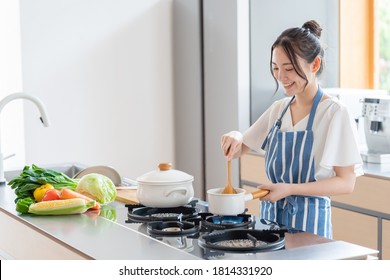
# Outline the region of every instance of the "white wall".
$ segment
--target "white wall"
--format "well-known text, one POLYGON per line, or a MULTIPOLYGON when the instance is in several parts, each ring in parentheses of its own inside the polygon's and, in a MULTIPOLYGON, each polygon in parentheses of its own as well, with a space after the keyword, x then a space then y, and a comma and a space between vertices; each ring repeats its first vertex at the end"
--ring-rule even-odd
POLYGON ((51 127, 45 129, 36 118, 35 108, 26 108, 26 163, 47 164, 75 162, 89 165, 100 164, 110 165, 116 168, 122 175, 134 178, 157 167, 158 163, 164 161, 174 162, 172 48, 172 0, 112 0, 21 0, 21 14, 22 54, 24 91, 39 97, 46 104, 51 122, 51 127))
MULTIPOLYGON (((1 0, 0 3, 0 90, 0 100, 6 96, 15 92, 20 92, 22 88, 21 55, 20 52, 20 29, 19 6, 19 1, 11 0, 1 0)), ((14 153, 16 155, 4 161, 4 169, 12 169, 24 164, 25 160, 23 114, 23 101, 19 100, 15 100, 6 105, 1 112, 0 133, 0 139, 1 151, 5 157, 14 153)), ((28 101, 25 106, 31 106, 32 103, 28 101)))

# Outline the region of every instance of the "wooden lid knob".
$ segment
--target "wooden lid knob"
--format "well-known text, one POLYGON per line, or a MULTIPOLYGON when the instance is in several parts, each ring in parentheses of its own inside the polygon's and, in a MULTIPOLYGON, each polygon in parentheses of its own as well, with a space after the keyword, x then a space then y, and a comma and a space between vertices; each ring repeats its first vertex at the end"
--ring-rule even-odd
POLYGON ((160 163, 158 166, 161 172, 162 171, 166 171, 171 169, 172 168, 172 164, 170 163, 160 163))

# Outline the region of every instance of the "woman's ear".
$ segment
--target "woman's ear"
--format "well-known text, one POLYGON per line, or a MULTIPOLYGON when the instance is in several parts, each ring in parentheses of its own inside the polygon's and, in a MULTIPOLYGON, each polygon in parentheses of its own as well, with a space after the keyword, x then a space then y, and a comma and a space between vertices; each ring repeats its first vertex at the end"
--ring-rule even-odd
POLYGON ((314 60, 312 64, 312 72, 316 73, 320 68, 321 64, 321 59, 318 55, 314 60))

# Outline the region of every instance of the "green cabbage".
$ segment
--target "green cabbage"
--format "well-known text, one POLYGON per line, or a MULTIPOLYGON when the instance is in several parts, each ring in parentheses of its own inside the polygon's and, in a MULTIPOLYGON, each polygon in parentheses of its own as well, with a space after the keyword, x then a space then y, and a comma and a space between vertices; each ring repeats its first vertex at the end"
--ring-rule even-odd
POLYGON ((106 204, 111 202, 115 200, 117 194, 115 186, 111 179, 103 175, 95 173, 91 173, 83 176, 80 180, 76 188, 76 191, 85 195, 95 200, 101 204, 106 204))

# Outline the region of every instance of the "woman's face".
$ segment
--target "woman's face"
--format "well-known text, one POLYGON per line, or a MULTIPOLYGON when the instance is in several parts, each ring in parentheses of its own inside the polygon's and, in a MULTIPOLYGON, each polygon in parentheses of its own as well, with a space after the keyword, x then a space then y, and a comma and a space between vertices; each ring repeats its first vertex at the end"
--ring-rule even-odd
MULTIPOLYGON (((280 47, 275 47, 272 54, 273 75, 280 83, 285 89, 285 93, 289 96, 297 95, 305 90, 306 86, 306 80, 299 76, 295 70, 292 63, 286 54, 284 50, 280 47)), ((308 80, 308 87, 315 79, 315 73, 311 72, 311 67, 312 63, 308 63, 302 58, 298 57, 298 62, 303 72, 306 76, 308 80)))

